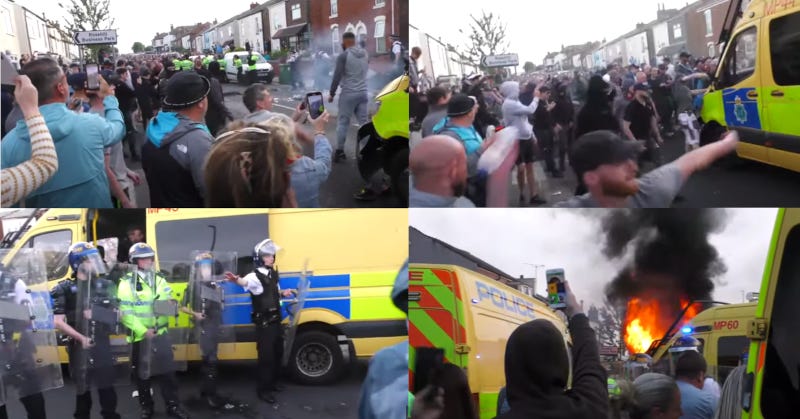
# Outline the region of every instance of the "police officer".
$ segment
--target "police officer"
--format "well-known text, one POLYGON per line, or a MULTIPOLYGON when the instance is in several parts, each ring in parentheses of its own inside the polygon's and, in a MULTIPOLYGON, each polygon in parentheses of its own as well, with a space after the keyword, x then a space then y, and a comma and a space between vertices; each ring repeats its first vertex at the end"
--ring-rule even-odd
POLYGON ((258 82, 256 59, 253 55, 250 55, 248 59, 248 84, 253 84, 258 82))
POLYGON ((218 346, 222 332, 222 326, 223 299, 222 284, 214 280, 214 272, 217 268, 218 261, 212 252, 201 252, 194 258, 194 267, 187 291, 184 295, 182 311, 192 317, 195 327, 196 337, 200 347, 202 359, 203 381, 201 387, 201 396, 210 408, 226 411, 241 410, 247 407, 243 403, 223 397, 217 391, 218 365, 218 346))
POLYGON ((60 281, 50 292, 53 303, 54 323, 57 329, 71 338, 68 345, 69 363, 76 385, 76 407, 74 417, 78 419, 89 419, 92 405, 90 380, 97 389, 103 419, 119 419, 120 415, 116 414, 117 396, 113 383, 113 363, 111 356, 110 336, 117 330, 99 321, 88 331, 90 314, 82 312, 91 301, 80 301, 91 293, 98 304, 105 304, 113 307, 117 303, 110 298, 115 294, 115 285, 109 280, 102 277, 107 274, 105 264, 98 251, 91 243, 79 242, 69 247, 68 262, 72 270, 71 280, 60 281), (90 357, 97 366, 106 366, 106 368, 91 368, 88 364, 90 357))
MULTIPOLYGON (((35 379, 35 374, 31 369, 15 364, 24 363, 33 364, 33 356, 35 349, 24 350, 24 342, 27 341, 25 330, 29 328, 30 322, 6 318, 6 313, 0 312, 3 327, 0 331, 0 366, 5 370, 10 370, 14 372, 23 372, 22 379, 35 379), (18 333, 21 337, 18 342, 13 336, 18 333)), ((0 301, 20 305, 30 304, 30 295, 24 291, 27 289, 25 282, 11 274, 4 266, 0 264, 0 301)), ((31 391, 23 391, 23 395, 20 400, 28 414, 28 419, 46 419, 45 401, 41 389, 31 389, 31 391)), ((0 391, 5 391, 9 383, 6 382, 7 372, 3 371, 0 375, 0 391)), ((8 419, 6 404, 1 404, 0 409, 0 419, 8 419)), ((5 399, 5 394, 1 394, 0 399, 5 399)))
POLYGON ((171 418, 188 419, 189 415, 180 407, 177 391, 178 384, 173 370, 161 371, 149 378, 142 378, 140 370, 142 366, 142 351, 147 349, 144 340, 148 338, 151 342, 159 336, 167 334, 169 317, 156 315, 153 306, 156 300, 172 300, 171 289, 162 273, 154 271, 155 251, 145 243, 137 243, 132 246, 129 252, 130 262, 136 265, 136 271, 128 273, 120 279, 118 294, 122 316, 122 323, 130 330, 129 341, 133 343, 132 360, 142 419, 151 419, 154 413, 151 392, 151 383, 153 379, 159 381, 161 393, 167 408, 167 413, 171 418))
POLYGON ((252 313, 251 317, 256 328, 256 337, 258 357, 258 381, 257 394, 259 398, 271 404, 275 404, 274 392, 283 390, 277 382, 283 350, 280 304, 280 296, 288 297, 292 296, 291 290, 281 291, 279 284, 279 273, 274 267, 276 251, 280 248, 268 238, 256 244, 253 253, 253 258, 255 270, 244 277, 240 277, 226 271, 225 276, 228 281, 236 283, 252 294, 252 313))
POLYGON ((242 84, 242 61, 239 57, 239 55, 234 55, 234 59, 233 62, 237 72, 237 80, 239 84, 242 84))

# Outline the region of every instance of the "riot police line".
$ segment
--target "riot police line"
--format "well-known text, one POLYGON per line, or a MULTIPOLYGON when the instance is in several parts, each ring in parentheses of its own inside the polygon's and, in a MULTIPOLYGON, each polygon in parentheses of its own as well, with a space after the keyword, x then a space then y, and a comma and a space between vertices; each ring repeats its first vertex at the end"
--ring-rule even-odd
POLYGON ((6 400, 19 399, 31 419, 46 419, 44 392, 64 386, 58 351, 57 330, 67 338, 68 370, 76 391, 75 419, 90 419, 92 404, 92 391, 97 391, 102 419, 121 419, 117 409, 117 387, 134 383, 142 419, 150 419, 155 413, 151 384, 157 383, 168 417, 183 419, 190 417, 178 398, 176 372, 186 370, 190 344, 197 343, 200 350, 202 375, 201 399, 211 410, 236 412, 248 417, 256 413, 248 404, 217 392, 218 344, 235 342, 236 332, 222 318, 226 291, 237 284, 249 292, 252 300, 252 319, 256 327, 258 357, 257 396, 268 403, 276 403, 274 393, 283 389, 277 382, 281 364, 292 345, 297 316, 304 303, 309 281, 303 273, 296 290, 280 290, 278 273, 274 266, 278 246, 267 238, 255 246, 253 253, 254 271, 243 277, 236 275, 237 253, 194 250, 180 265, 188 269, 189 280, 183 298, 177 299, 164 273, 155 269, 155 250, 145 243, 134 244, 129 251, 130 265, 118 264, 110 270, 97 249, 91 243, 81 242, 70 245, 67 258, 73 276, 48 290, 45 258, 53 256, 35 249, 19 249, 8 266, 0 266, 0 419, 7 418, 6 400), (290 319, 286 331, 281 324, 282 297, 293 297, 286 308, 290 319), (178 324, 179 313, 188 314, 190 327, 178 324))

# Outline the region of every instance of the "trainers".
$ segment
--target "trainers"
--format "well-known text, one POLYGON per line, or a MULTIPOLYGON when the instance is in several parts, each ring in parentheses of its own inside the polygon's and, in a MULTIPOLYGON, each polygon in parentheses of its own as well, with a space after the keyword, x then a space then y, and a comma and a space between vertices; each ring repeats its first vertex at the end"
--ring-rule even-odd
POLYGON ((150 419, 154 416, 154 412, 152 407, 142 407, 141 412, 140 419, 150 419))
POLYGON ((521 207, 525 205, 525 200, 524 195, 520 195, 519 198, 519 206, 521 207))
POLYGON ((172 405, 167 407, 167 412, 166 412, 168 416, 177 419, 190 419, 189 414, 185 411, 178 405, 172 405))
POLYGON ((378 198, 378 194, 377 194, 371 189, 367 188, 363 188, 359 193, 354 195, 354 199, 361 201, 374 201, 378 198))
POLYGON ((336 150, 333 160, 334 163, 337 163, 341 161, 345 161, 347 158, 345 152, 342 150, 336 150))
POLYGON ((543 199, 537 194, 529 200, 530 205, 539 206, 547 203, 547 201, 543 199))
POLYGON ((265 402, 270 404, 274 404, 276 401, 274 395, 270 392, 261 392, 259 393, 258 394, 258 398, 265 402))

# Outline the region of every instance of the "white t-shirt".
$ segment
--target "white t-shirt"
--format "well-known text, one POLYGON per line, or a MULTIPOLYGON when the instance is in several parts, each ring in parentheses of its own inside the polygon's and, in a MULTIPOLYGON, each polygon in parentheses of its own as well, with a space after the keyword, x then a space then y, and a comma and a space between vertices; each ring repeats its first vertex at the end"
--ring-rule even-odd
MULTIPOLYGON (((261 283, 254 272, 251 272, 242 278, 247 282, 243 287, 246 291, 250 292, 254 295, 261 295, 264 291, 263 287, 261 283)), ((263 274, 269 276, 270 272, 267 268, 259 267, 258 270, 263 274)), ((281 292, 279 282, 277 285, 279 293, 281 292)))

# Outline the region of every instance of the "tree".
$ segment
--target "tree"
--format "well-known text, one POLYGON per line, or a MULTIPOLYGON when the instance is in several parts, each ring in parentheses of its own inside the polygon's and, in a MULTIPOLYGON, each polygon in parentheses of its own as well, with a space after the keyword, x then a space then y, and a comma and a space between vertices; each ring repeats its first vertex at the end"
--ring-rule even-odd
POLYGON ((529 61, 527 62, 525 62, 523 68, 526 73, 530 73, 534 71, 536 66, 535 65, 535 64, 529 61))
POLYGON ((588 316, 592 321, 596 321, 598 325, 597 331, 597 339, 600 346, 611 346, 620 348, 620 355, 625 346, 621 344, 621 334, 622 318, 621 313, 609 305, 598 307, 592 305, 588 311, 588 316))
MULTIPOLYGON (((506 25, 500 22, 500 18, 492 13, 488 14, 483 10, 481 16, 477 17, 470 15, 472 22, 469 29, 469 35, 470 43, 466 48, 466 52, 465 57, 468 62, 464 64, 474 65, 480 63, 485 56, 505 53, 509 45, 506 39, 506 25)), ((459 32, 466 35, 465 31, 460 29, 459 32)))
POLYGON ((149 45, 144 48, 144 52, 145 52, 149 53, 154 51, 154 47, 150 45, 149 45))
MULTIPOLYGON (((58 4, 66 13, 63 27, 54 22, 49 22, 58 29, 64 39, 72 41, 72 37, 75 32, 111 29, 116 21, 110 16, 109 6, 110 0, 70 0, 70 4, 66 4, 59 2, 58 4)), ((97 57, 99 50, 102 49, 108 50, 112 47, 109 45, 91 45, 78 47, 83 49, 84 57, 97 57)))
POLYGON ((144 44, 140 42, 135 42, 132 47, 133 52, 135 53, 139 53, 145 51, 145 49, 146 49, 144 44))

